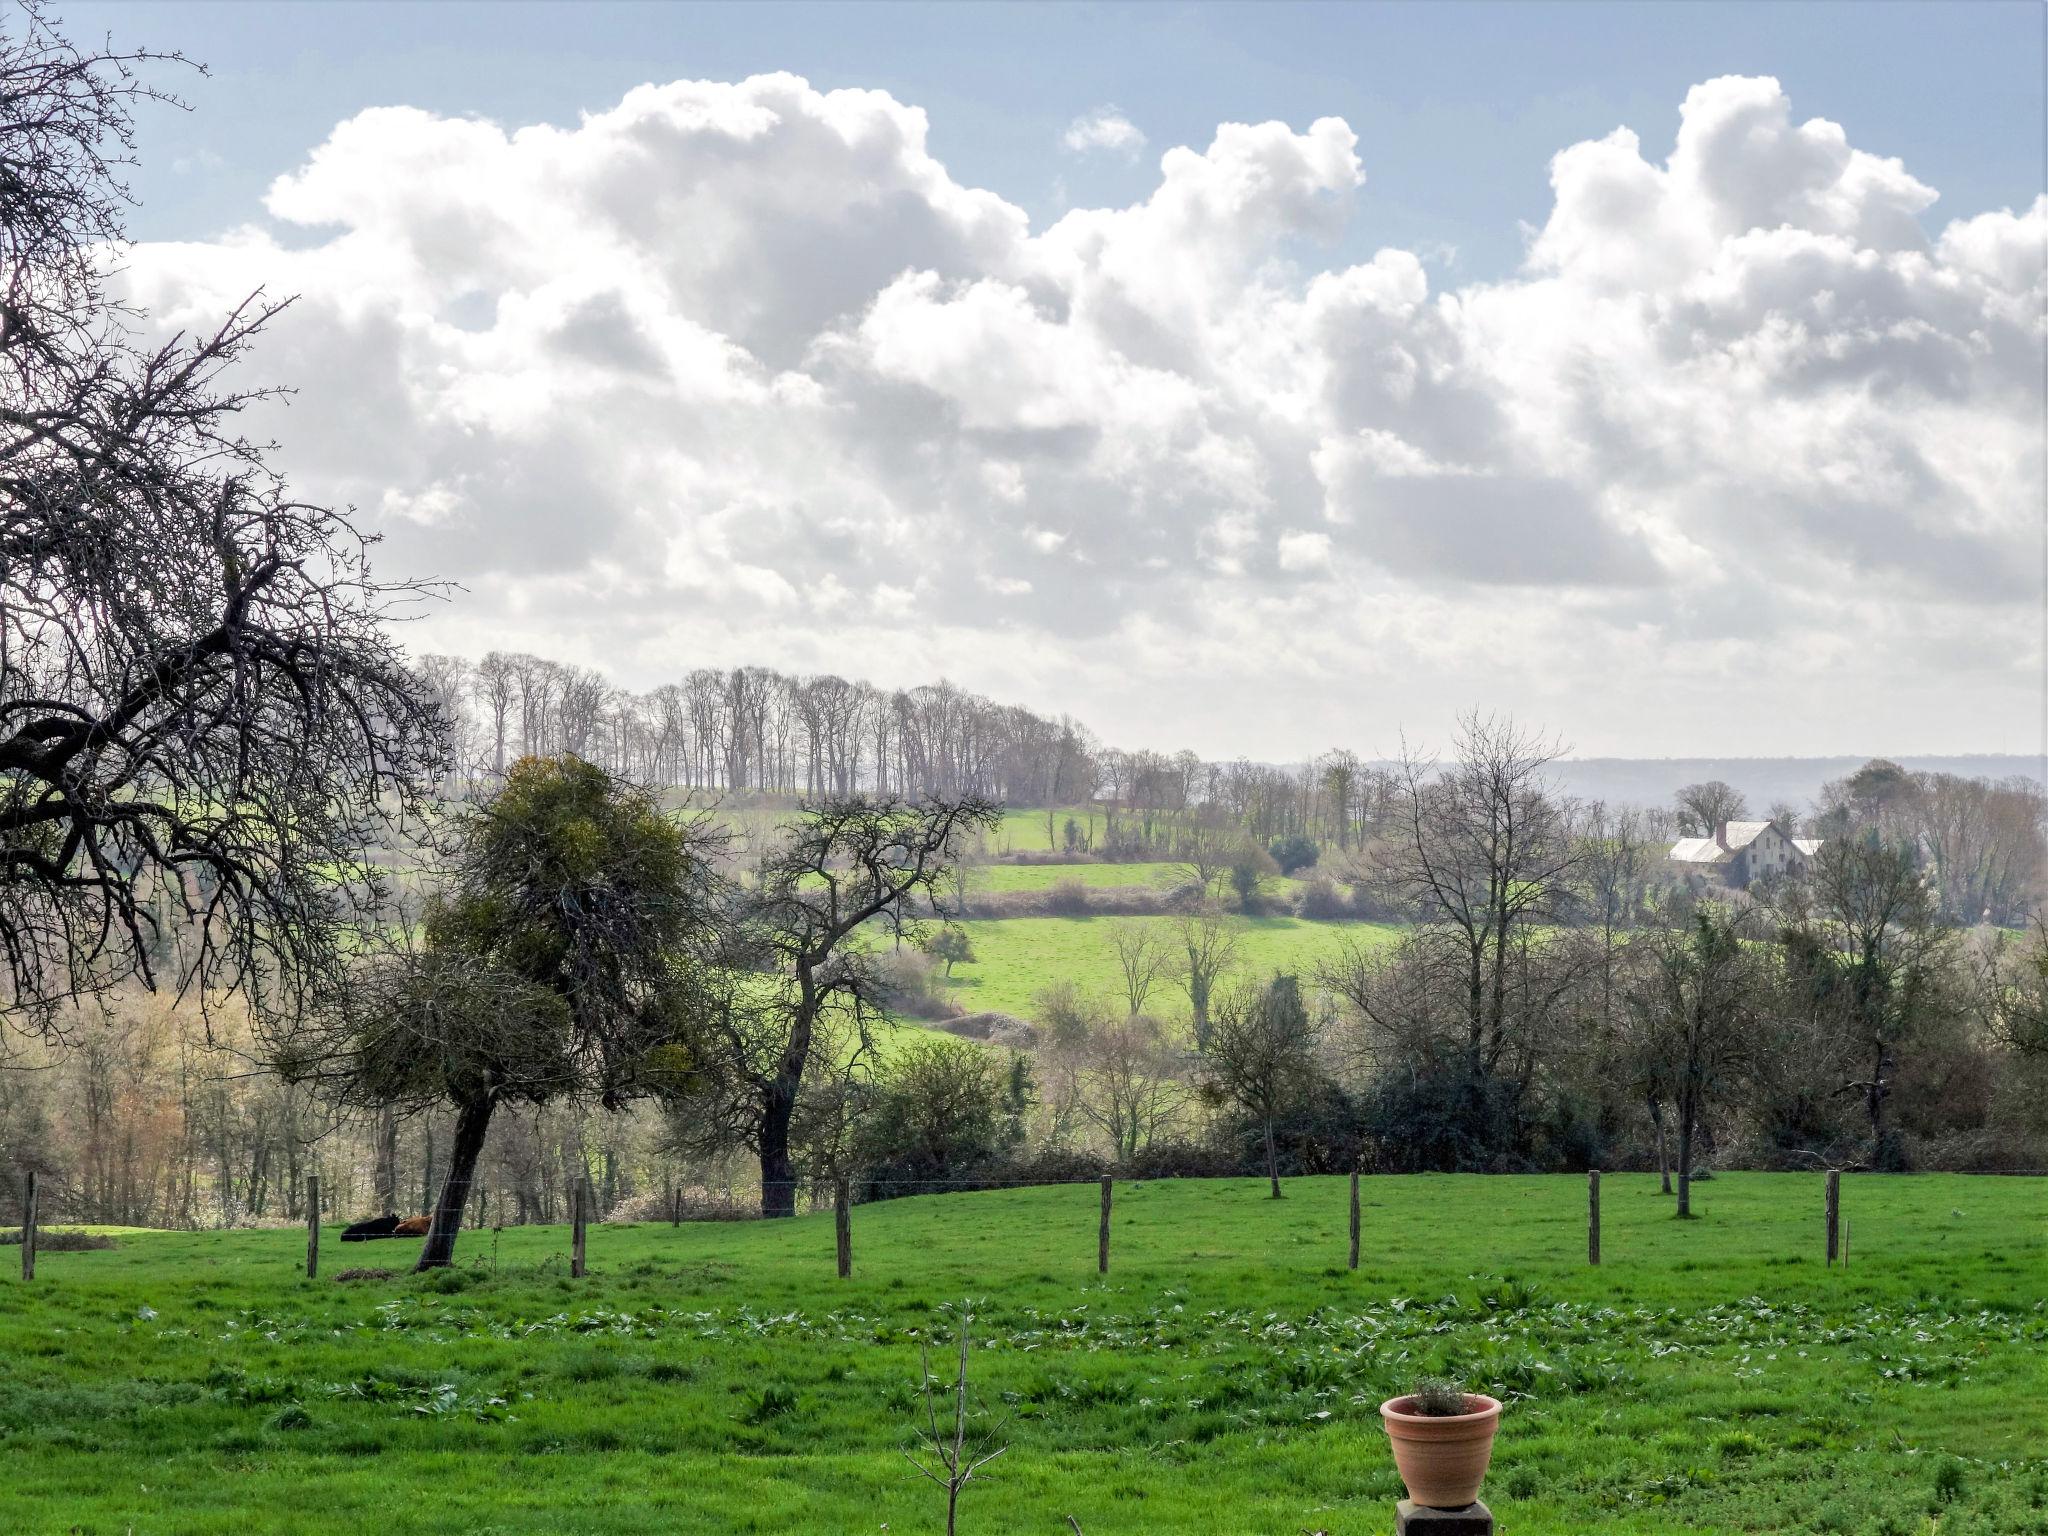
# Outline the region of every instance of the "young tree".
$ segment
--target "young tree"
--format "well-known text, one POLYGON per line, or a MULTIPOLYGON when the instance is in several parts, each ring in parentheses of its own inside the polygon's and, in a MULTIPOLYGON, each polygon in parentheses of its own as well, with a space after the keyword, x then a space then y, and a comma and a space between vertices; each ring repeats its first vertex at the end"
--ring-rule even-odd
POLYGON ((925 946, 927 952, 944 963, 949 980, 957 963, 972 963, 977 959, 966 930, 948 923, 931 935, 925 946))
POLYGON ((1295 976, 1278 973, 1263 986, 1240 988, 1226 998, 1216 1012, 1206 1060, 1208 1091, 1215 1100, 1233 1103, 1261 1126, 1272 1199, 1282 1198, 1274 1123, 1313 1083, 1316 1033, 1295 976))
POLYGON ((384 616, 413 590, 374 581, 363 556, 368 541, 343 514, 295 500, 236 421, 264 392, 228 384, 279 305, 250 297, 211 329, 151 347, 137 340, 136 314, 107 293, 106 274, 119 268, 135 102, 167 99, 137 74, 179 56, 75 49, 33 3, 0 40, 0 554, 0 1011, 33 1028, 50 1028, 66 1001, 134 977, 153 987, 168 962, 178 987, 205 1006, 238 992, 271 1042, 287 1039, 317 999, 342 985, 349 928, 376 908, 380 883, 362 852, 391 814, 411 811, 443 759, 437 712, 385 629, 384 616))
POLYGON ((1741 921, 1713 905, 1703 904, 1679 920, 1644 936, 1639 950, 1638 968, 1629 990, 1630 1009, 1638 1031, 1638 1049, 1654 1093, 1668 1090, 1677 1112, 1677 1217, 1689 1219, 1694 1138, 1706 1108, 1728 1093, 1748 1059, 1756 1025, 1765 1010, 1768 988, 1758 950, 1746 944, 1741 921))
POLYGON ((1169 958, 1154 924, 1134 919, 1120 919, 1109 925, 1110 941, 1121 974, 1128 1015, 1143 1014, 1146 1000, 1162 969, 1167 965, 1169 958))
POLYGON ((374 963, 342 1004, 340 1049, 305 1065, 353 1102, 418 1108, 446 1102, 457 1116, 447 1172, 418 1268, 449 1263, 492 1114, 503 1104, 587 1099, 613 1110, 635 1098, 674 1091, 697 1069, 697 1046, 710 1011, 719 890, 709 859, 715 841, 700 823, 679 825, 647 794, 576 758, 526 759, 513 764, 499 793, 455 818, 453 866, 425 912, 425 950, 374 963))
POLYGON ((1201 908, 1174 921, 1175 953, 1172 962, 1174 978, 1186 992, 1190 1002, 1193 1036, 1197 1050, 1206 1050, 1209 1041, 1211 1000, 1220 979, 1235 965, 1239 946, 1238 927, 1219 908, 1206 904, 1201 908))
POLYGON ((736 895, 727 962, 737 981, 726 990, 713 1030, 708 1095, 697 1100, 702 1123, 680 1128, 684 1144, 737 1141, 753 1148, 759 1159, 763 1216, 794 1216, 796 1181, 790 1129, 823 1026, 841 1026, 848 1042, 839 1070, 850 1069, 873 1050, 882 992, 873 939, 914 936, 923 917, 945 921, 944 876, 966 839, 996 826, 1000 814, 991 802, 974 796, 918 802, 860 796, 809 803, 761 862, 752 886, 736 895))

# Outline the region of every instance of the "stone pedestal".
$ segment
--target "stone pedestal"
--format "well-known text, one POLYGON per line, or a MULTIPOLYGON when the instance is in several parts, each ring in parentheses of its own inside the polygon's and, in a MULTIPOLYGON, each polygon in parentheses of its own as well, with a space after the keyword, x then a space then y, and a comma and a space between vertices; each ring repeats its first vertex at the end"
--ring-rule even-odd
POLYGON ((1424 1507, 1405 1499, 1397 1505, 1396 1536, 1493 1536, 1495 1529, 1494 1518, 1484 1502, 1476 1502, 1462 1509, 1440 1509, 1424 1507))

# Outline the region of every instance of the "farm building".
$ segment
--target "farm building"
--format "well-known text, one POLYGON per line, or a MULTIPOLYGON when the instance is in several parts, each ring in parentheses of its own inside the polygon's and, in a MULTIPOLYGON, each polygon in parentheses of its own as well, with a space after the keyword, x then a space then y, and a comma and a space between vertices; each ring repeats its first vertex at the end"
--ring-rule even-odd
POLYGON ((1771 876, 1797 876, 1821 847, 1821 840, 1795 837, 1778 822, 1765 820, 1722 822, 1712 836, 1680 839, 1672 848, 1668 858, 1683 872, 1735 889, 1747 888, 1754 881, 1771 876))

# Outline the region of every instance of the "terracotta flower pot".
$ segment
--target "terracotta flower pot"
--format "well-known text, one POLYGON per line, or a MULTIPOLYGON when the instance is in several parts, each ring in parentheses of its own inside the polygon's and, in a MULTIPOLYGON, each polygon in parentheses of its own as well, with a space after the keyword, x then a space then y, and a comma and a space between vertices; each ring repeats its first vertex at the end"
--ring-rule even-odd
POLYGON ((1476 1502, 1489 1461, 1502 1407, 1498 1400, 1482 1394, 1466 1394, 1466 1414, 1435 1417, 1414 1412, 1413 1395, 1395 1397, 1380 1407, 1399 1474, 1414 1504, 1430 1508, 1459 1509, 1476 1502))

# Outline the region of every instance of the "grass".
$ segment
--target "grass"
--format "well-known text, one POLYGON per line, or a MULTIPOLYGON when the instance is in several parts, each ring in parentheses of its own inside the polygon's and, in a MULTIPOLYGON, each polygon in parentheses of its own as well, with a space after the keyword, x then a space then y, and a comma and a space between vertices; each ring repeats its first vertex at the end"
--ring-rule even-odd
MULTIPOLYGON (((1375 1407, 1423 1374, 1449 1374, 1509 1402, 1486 1492, 1513 1536, 1750 1531, 2022 1536, 2046 1530, 2048 1182, 1937 1176, 1845 1181, 1856 1268, 1829 1272, 1818 1260, 1821 1181, 1811 1176, 1727 1175, 1701 1187, 1702 1220, 1677 1224, 1647 1176, 1605 1179, 1603 1268, 1584 1265, 1584 1181, 1567 1177, 1415 1177, 1365 1180, 1363 1268, 1344 1269, 1344 1181, 1296 1180, 1277 1204, 1253 1180, 1119 1186, 1112 1275, 1096 1277, 1093 1186, 930 1197, 857 1210, 854 1278, 834 1279, 830 1215, 768 1225, 594 1228, 589 1278, 568 1281, 563 1228, 464 1234, 456 1273, 355 1283, 303 1279, 299 1232, 129 1235, 115 1252, 48 1255, 36 1284, 0 1283, 0 1437, 9 1449, 0 1530, 158 1533, 925 1532, 936 1530, 934 1499, 903 1461, 923 1340, 948 1333, 948 1302, 979 1297, 974 1387, 1008 1422, 1010 1453, 966 1495, 964 1532, 1053 1532, 1072 1512, 1089 1534, 1306 1531, 1382 1536, 1398 1492, 1375 1407)), ((401 1258, 400 1244, 326 1249, 327 1272, 401 1258)))
MULTIPOLYGON (((1028 1018, 1034 1014, 1033 998, 1053 980, 1071 980, 1085 992, 1101 997, 1122 997, 1121 976, 1111 944, 1110 926, 1119 920, 1155 926, 1170 940, 1174 919, 1163 917, 1111 918, 1090 916, 993 919, 964 922, 977 958, 958 965, 945 995, 969 1011, 996 1010, 1028 1018)), ((1286 917, 1242 919, 1239 958, 1240 973, 1256 976, 1287 969, 1304 970, 1336 952, 1347 941, 1390 942, 1399 930, 1387 925, 1318 922, 1286 917)), ((1185 1011, 1185 998, 1173 984, 1162 980, 1149 1009, 1165 1012, 1185 1011)))
POLYGON ((969 875, 970 890, 987 892, 1044 891, 1064 880, 1074 880, 1089 888, 1150 887, 1164 891, 1177 887, 1189 880, 1184 866, 1166 862, 1144 863, 1013 865, 993 864, 974 868, 969 875))
POLYGON ((1091 837, 1098 847, 1106 834, 1106 819, 1098 809, 1077 807, 1056 811, 1051 841, 1048 840, 1044 809, 1007 807, 1002 811, 1000 820, 989 839, 991 850, 998 852, 1055 852, 1063 850, 1065 822, 1070 818, 1091 837))
MULTIPOLYGON (((1165 892, 1193 882, 1186 865, 1170 862, 1136 862, 1099 864, 990 865, 974 867, 969 877, 969 888, 976 892, 1045 891, 1064 880, 1073 880, 1090 889, 1147 887, 1165 892)), ((1268 899, 1298 895, 1304 879, 1276 875, 1265 878, 1261 890, 1268 899)), ((1214 892, 1220 896, 1227 888, 1227 881, 1219 876, 1214 892)))

